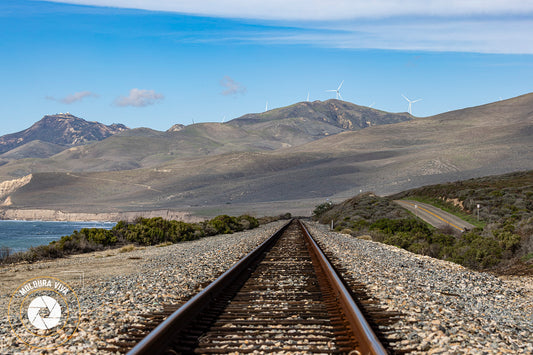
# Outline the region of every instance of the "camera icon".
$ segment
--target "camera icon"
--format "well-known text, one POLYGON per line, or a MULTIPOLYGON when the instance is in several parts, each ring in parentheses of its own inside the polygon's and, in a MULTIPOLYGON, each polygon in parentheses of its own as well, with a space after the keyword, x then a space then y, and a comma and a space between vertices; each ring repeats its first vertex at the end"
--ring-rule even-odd
POLYGON ((32 301, 28 307, 27 314, 29 322, 35 327, 41 330, 47 330, 51 329, 55 327, 60 323, 61 315, 61 307, 59 303, 53 298, 48 296, 40 296, 32 300, 32 301), (47 312, 47 316, 43 317, 42 315, 47 312))

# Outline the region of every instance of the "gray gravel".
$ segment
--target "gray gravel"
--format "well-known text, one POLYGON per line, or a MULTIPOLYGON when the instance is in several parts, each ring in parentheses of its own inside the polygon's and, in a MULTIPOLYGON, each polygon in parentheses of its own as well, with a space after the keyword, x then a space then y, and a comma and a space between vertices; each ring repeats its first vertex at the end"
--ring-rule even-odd
MULTIPOLYGON (((355 279, 367 285, 368 293, 379 299, 383 308, 404 313, 404 318, 393 326, 392 337, 396 337, 395 349, 416 349, 415 353, 434 354, 462 354, 533 353, 533 278, 523 277, 508 281, 486 273, 474 272, 455 264, 417 255, 397 248, 328 231, 326 227, 310 224, 310 230, 328 251, 333 252, 355 279)), ((162 303, 178 303, 196 293, 200 284, 211 281, 278 229, 283 222, 278 222, 250 231, 161 247, 152 247, 112 256, 104 260, 128 260, 131 271, 108 277, 104 269, 101 276, 86 280, 83 289, 80 283, 71 283, 79 297, 82 312, 79 330, 74 337, 53 353, 101 354, 97 347, 107 347, 109 341, 118 340, 117 331, 141 320, 140 314, 161 309, 162 303)), ((10 295, 3 293, 0 297, 0 354, 25 353, 32 353, 12 334, 4 312, 10 295)), ((76 268, 77 258, 57 260, 60 265, 76 268)), ((22 272, 28 265, 9 268, 8 273, 22 272)), ((46 266, 37 264, 30 266, 36 269, 46 266)), ((50 267, 42 272, 50 276, 50 267)))
POLYGON ((490 274, 472 271, 456 264, 414 254, 395 247, 356 238, 344 234, 329 232, 326 226, 311 224, 309 230, 328 252, 332 252, 357 281, 367 285, 369 294, 380 300, 380 305, 387 310, 401 312, 406 316, 392 327, 397 331, 393 335, 397 340, 394 344, 394 350, 412 349, 421 354, 485 354, 516 353, 533 354, 533 278, 523 277, 513 281, 506 281, 490 274))
MULTIPOLYGON (((81 321, 77 334, 64 345, 54 350, 53 353, 100 354, 105 353, 97 348, 108 347, 108 342, 119 340, 116 330, 125 329, 127 325, 136 324, 143 318, 138 315, 153 311, 160 310, 163 303, 179 303, 182 299, 187 299, 198 292, 199 285, 213 280, 272 234, 286 222, 280 221, 252 230, 229 235, 216 236, 194 241, 181 243, 163 247, 151 247, 117 255, 112 257, 131 258, 142 258, 130 260, 133 271, 123 276, 106 277, 104 270, 100 279, 93 281, 87 281, 81 290, 78 285, 72 285, 76 290, 81 306, 81 321)), ((41 353, 37 351, 31 351, 13 335, 3 311, 0 312, 0 354, 20 353, 25 354, 41 353)), ((1 295, 0 302, 4 306, 9 295, 1 295)), ((64 259, 63 263, 70 263, 69 259, 64 259)))

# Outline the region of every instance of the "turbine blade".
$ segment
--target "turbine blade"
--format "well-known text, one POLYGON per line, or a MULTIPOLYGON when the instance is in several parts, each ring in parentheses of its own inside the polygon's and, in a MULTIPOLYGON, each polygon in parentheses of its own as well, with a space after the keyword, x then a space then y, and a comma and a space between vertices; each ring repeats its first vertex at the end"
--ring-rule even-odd
POLYGON ((401 96, 406 100, 409 102, 411 102, 407 97, 402 94, 401 96))
POLYGON ((422 101, 422 99, 418 99, 411 102, 413 103, 417 102, 422 101))
POLYGON ((343 80, 339 86, 337 90, 340 90, 343 84, 344 80, 343 80))

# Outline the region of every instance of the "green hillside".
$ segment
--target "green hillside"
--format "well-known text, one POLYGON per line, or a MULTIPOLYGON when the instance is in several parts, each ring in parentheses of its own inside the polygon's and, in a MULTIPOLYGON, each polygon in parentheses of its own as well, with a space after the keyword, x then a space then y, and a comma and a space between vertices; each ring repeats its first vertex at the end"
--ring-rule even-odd
POLYGON ((372 239, 401 247, 411 251, 456 262, 471 268, 492 270, 503 273, 522 273, 533 274, 533 171, 529 171, 426 186, 386 197, 379 197, 369 193, 360 195, 336 205, 323 204, 315 209, 315 216, 323 223, 329 223, 333 220, 337 230, 352 234, 356 236, 369 235, 372 239), (395 199, 412 199, 430 203, 461 216, 466 216, 475 221, 478 219, 478 203, 480 228, 459 235, 449 228, 437 230, 430 228, 394 203, 395 199))

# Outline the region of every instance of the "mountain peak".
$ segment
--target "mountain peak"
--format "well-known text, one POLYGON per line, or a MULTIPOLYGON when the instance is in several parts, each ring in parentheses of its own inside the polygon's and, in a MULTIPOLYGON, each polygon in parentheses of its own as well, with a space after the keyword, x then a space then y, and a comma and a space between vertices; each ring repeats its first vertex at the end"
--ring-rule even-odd
POLYGON ((46 115, 40 120, 27 129, 16 133, 10 134, 0 137, 0 154, 8 151, 33 141, 38 140, 67 147, 86 144, 92 141, 99 141, 128 129, 125 125, 119 124, 106 125, 98 122, 90 122, 69 113, 61 113, 52 115, 46 115))

